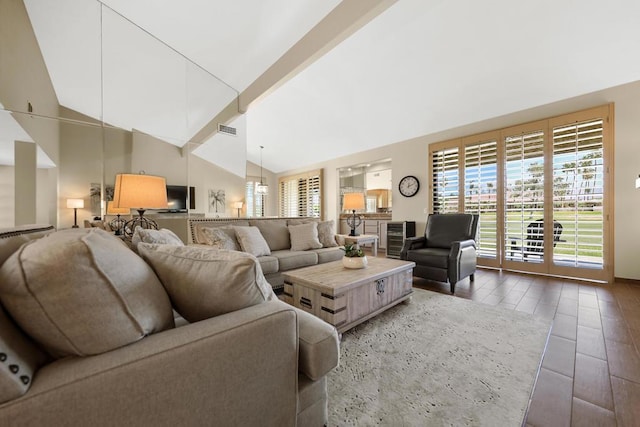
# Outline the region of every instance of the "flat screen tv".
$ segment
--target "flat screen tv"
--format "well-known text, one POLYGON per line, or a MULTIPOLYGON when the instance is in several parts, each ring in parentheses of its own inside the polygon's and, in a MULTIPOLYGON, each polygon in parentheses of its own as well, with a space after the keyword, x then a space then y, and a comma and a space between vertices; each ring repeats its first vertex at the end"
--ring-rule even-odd
POLYGON ((187 194, 189 197, 189 209, 195 209, 195 187, 189 187, 189 194, 187 192, 187 186, 171 185, 167 185, 167 193, 168 209, 161 212, 176 213, 187 212, 187 194))

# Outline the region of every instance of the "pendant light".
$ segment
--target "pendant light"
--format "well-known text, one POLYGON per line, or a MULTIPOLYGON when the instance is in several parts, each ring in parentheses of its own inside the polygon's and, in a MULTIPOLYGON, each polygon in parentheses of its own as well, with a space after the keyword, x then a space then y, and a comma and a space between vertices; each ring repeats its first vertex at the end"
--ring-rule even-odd
POLYGON ((260 169, 261 167, 260 176, 260 183, 256 185, 255 192, 255 194, 262 195, 267 195, 269 189, 267 184, 263 184, 262 163, 262 151, 264 147, 260 146, 261 151, 260 152, 260 169))

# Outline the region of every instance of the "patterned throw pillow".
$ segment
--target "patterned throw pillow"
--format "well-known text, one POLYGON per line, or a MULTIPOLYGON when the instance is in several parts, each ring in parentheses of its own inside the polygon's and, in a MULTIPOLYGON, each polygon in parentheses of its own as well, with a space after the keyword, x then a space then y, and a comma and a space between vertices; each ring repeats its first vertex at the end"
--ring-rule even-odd
POLYGON ((235 236, 235 230, 231 227, 206 227, 201 230, 207 239, 207 244, 218 249, 222 249, 238 251, 241 250, 235 236))
POLYGON ((162 229, 158 230, 150 229, 144 229, 140 226, 136 226, 132 239, 132 244, 133 248, 137 248, 137 245, 142 242, 146 243, 165 244, 184 246, 184 244, 180 238, 172 231, 168 229, 162 229))
POLYGON ((251 254, 257 257, 271 254, 270 248, 257 227, 253 226, 247 227, 233 227, 238 241, 242 250, 243 251, 251 254))
POLYGON ((335 237, 336 233, 334 220, 319 222, 317 227, 318 229, 318 238, 323 247, 337 247, 338 245, 335 237))
POLYGON ((323 246, 318 239, 318 227, 316 222, 307 223, 298 225, 288 225, 291 241, 291 251, 302 251, 310 249, 319 249, 323 246))

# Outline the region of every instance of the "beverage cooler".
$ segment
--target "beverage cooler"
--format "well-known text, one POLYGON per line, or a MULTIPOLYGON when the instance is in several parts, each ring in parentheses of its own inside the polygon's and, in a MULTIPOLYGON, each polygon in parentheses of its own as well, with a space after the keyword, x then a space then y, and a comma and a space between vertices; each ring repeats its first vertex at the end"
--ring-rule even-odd
POLYGON ((400 254, 404 244, 405 239, 409 237, 415 237, 416 233, 416 225, 415 221, 392 221, 387 223, 387 248, 386 253, 388 258, 400 258, 400 254))

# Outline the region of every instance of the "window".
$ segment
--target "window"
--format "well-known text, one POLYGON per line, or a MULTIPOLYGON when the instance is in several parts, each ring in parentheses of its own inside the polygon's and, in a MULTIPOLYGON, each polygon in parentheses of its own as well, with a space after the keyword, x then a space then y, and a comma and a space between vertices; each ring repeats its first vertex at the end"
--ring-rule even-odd
POLYGON ((265 200, 266 196, 262 195, 255 195, 255 188, 257 184, 260 184, 260 177, 248 177, 246 184, 245 193, 246 207, 247 213, 247 217, 261 217, 265 216, 265 200))
POLYGON ((609 209, 613 188, 610 158, 612 154, 613 104, 454 140, 429 145, 429 163, 431 179, 431 211, 435 213, 464 212, 477 213, 480 217, 477 240, 479 265, 610 282, 613 278, 613 266, 611 237, 613 228, 609 209))
POLYGON ((322 169, 291 176, 280 177, 278 187, 279 197, 279 216, 284 217, 321 217, 322 211, 322 169))

